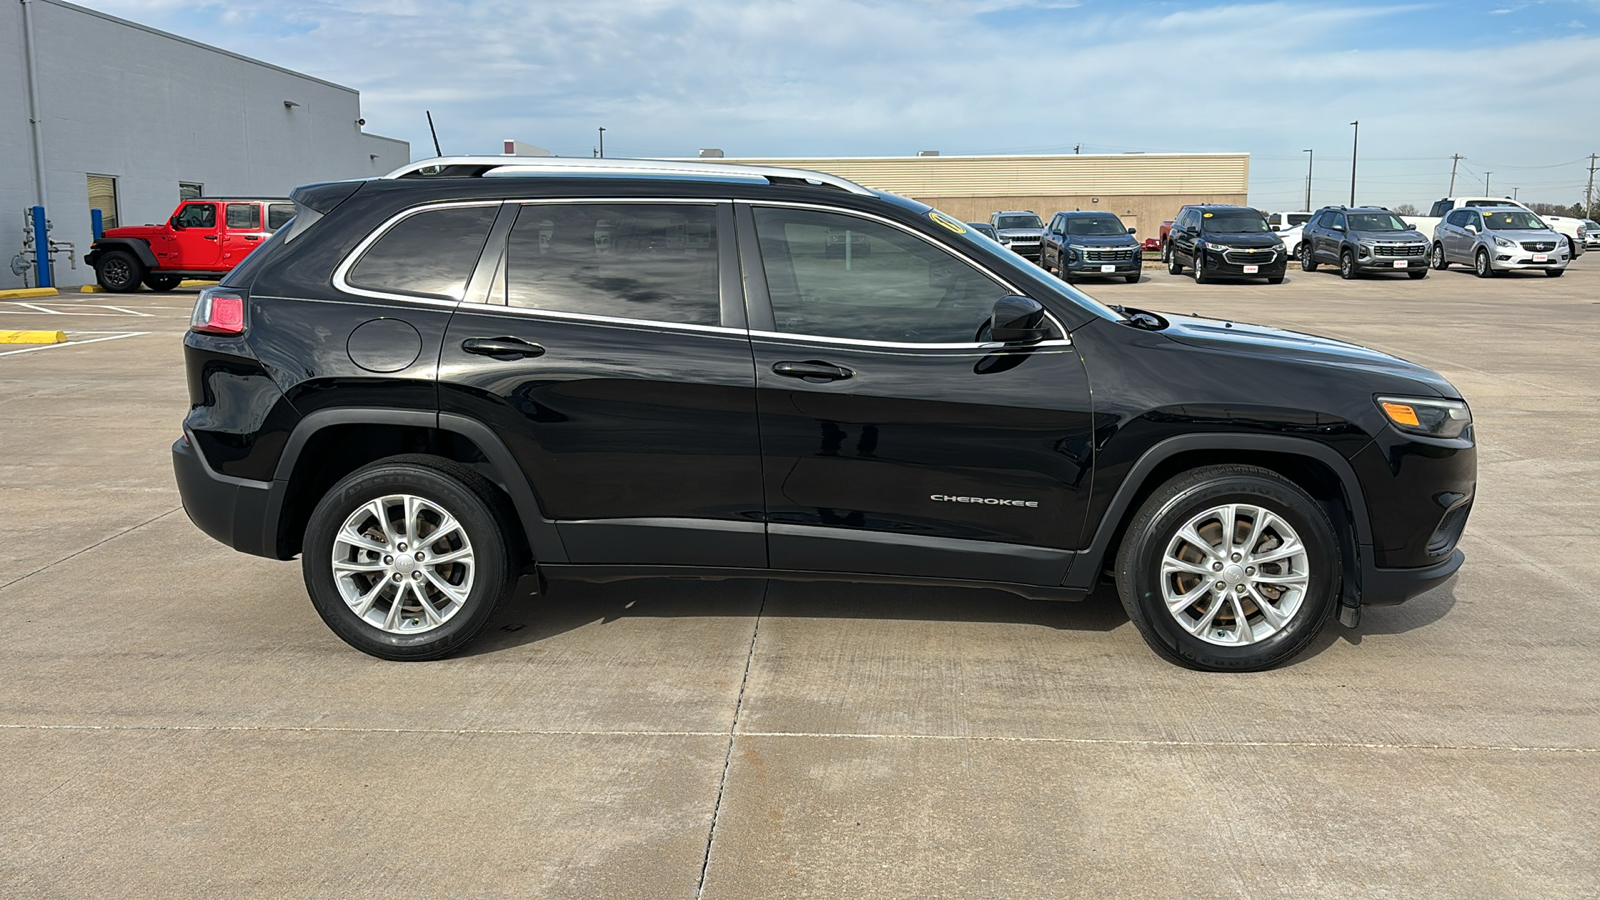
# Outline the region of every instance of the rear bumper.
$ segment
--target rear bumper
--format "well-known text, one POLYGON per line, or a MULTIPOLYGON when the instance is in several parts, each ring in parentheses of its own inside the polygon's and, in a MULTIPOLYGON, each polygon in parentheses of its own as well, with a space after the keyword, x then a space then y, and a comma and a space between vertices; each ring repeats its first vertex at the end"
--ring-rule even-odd
POLYGON ((174 471, 185 511, 195 526, 212 538, 239 551, 276 559, 275 540, 268 540, 271 529, 267 527, 272 482, 258 482, 224 476, 211 471, 186 435, 172 445, 174 471))
POLYGON ((1460 549, 1455 549, 1447 559, 1425 567, 1394 569, 1377 568, 1368 557, 1363 559, 1361 602, 1362 606, 1379 606, 1400 604, 1437 586, 1453 576, 1464 563, 1465 555, 1460 549))

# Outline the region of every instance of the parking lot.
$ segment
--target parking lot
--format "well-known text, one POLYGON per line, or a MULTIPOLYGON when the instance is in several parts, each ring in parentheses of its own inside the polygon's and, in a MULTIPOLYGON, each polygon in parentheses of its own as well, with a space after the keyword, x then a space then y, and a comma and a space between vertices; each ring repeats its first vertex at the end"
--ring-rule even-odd
POLYGON ((181 511, 168 452, 187 406, 180 342, 194 294, 75 295, 0 304, 0 329, 64 329, 67 345, 0 345, 0 606, 13 637, 0 661, 0 888, 3 896, 1039 897, 1098 896, 1596 897, 1600 887, 1600 447, 1600 254, 1587 255, 1560 280, 1528 275, 1483 280, 1454 268, 1419 281, 1291 271, 1285 284, 1196 284, 1147 261, 1142 282, 1082 285, 1104 302, 1225 317, 1336 336, 1400 355, 1442 371, 1472 402, 1480 448, 1478 497, 1462 545, 1469 559, 1457 578, 1401 607, 1369 609, 1357 630, 1331 625, 1307 653, 1275 672, 1211 675, 1173 668, 1145 648, 1109 587, 1082 603, 1029 602, 1000 592, 895 586, 646 580, 599 585, 559 582, 505 606, 464 656, 428 663, 385 663, 350 650, 321 623, 306 597, 298 565, 239 555, 199 533, 181 511))

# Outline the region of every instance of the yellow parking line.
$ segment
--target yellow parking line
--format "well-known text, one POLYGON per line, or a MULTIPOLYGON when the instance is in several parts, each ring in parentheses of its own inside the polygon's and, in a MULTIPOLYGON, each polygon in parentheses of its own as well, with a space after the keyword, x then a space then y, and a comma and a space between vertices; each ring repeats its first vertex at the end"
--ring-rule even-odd
POLYGON ((0 290, 0 299, 19 299, 35 297, 57 296, 60 292, 55 288, 27 288, 25 289, 8 289, 0 290))
POLYGON ((17 330, 0 331, 0 344, 10 343, 19 344, 53 344, 66 342, 66 337, 63 331, 51 331, 35 330, 29 331, 17 330))

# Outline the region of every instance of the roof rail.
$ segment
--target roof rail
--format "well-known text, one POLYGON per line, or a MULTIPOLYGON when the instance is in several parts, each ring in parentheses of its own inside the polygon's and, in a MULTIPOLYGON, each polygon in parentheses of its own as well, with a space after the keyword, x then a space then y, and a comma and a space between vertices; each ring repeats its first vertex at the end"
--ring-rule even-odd
POLYGON ((540 175, 589 174, 658 176, 662 175, 715 178, 736 178, 785 185, 826 187, 855 194, 872 196, 873 192, 854 182, 830 174, 802 169, 676 160, 558 157, 460 156, 418 160, 382 176, 386 179, 424 177, 481 177, 487 175, 540 175))

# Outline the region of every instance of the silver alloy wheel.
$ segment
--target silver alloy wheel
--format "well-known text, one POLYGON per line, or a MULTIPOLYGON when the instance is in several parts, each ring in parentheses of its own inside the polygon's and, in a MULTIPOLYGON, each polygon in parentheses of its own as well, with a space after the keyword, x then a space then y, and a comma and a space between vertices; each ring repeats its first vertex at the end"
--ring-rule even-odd
POLYGON ((1210 508, 1192 517, 1170 541, 1162 557, 1160 580, 1164 603, 1178 625, 1198 639, 1219 646, 1242 646, 1260 642, 1285 629, 1300 609, 1311 584, 1307 549, 1293 528, 1280 516, 1261 506, 1229 504, 1210 508))
POLYGON ((1445 266, 1444 264, 1445 258, 1442 244, 1435 243, 1432 254, 1432 266, 1437 270, 1444 270, 1445 266))
POLYGON ((398 494, 375 498, 351 513, 336 534, 331 562, 334 579, 343 600, 358 617, 373 626, 391 634, 417 634, 438 628, 458 613, 470 595, 476 571, 474 552, 465 530, 454 516, 432 501, 414 495, 398 494))

